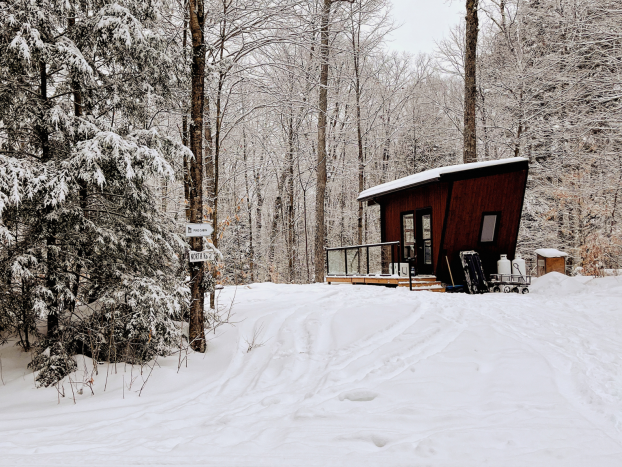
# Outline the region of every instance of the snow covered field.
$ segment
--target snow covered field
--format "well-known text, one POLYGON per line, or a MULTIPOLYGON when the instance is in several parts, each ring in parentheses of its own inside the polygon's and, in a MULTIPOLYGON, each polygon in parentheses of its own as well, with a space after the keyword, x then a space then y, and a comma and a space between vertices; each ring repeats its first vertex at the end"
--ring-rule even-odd
POLYGON ((107 376, 103 365, 94 383, 95 397, 87 389, 73 401, 68 383, 59 405, 56 389, 34 389, 32 374, 25 369, 29 357, 10 345, 0 348, 4 385, 0 384, 0 465, 161 465, 258 466, 622 466, 622 276, 591 280, 551 274, 536 281, 530 295, 490 294, 479 296, 441 294, 349 285, 282 285, 264 284, 224 289, 219 302, 233 302, 235 326, 223 326, 211 341, 207 355, 191 354, 188 365, 177 374, 177 356, 160 360, 139 397, 144 375, 129 385, 138 370, 117 366, 117 373, 107 376), (246 352, 254 330, 261 330, 258 341, 265 345, 246 352))

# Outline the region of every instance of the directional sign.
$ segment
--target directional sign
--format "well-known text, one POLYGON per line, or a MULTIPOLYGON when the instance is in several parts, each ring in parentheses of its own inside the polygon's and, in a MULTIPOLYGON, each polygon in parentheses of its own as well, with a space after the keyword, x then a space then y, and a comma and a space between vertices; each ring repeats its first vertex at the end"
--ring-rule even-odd
POLYGON ((186 224, 186 237, 205 237, 211 235, 213 231, 213 228, 211 224, 199 224, 193 223, 195 224, 186 224))
POLYGON ((206 250, 201 252, 189 251, 189 256, 190 262, 197 262, 214 261, 215 257, 215 255, 214 251, 210 250, 206 250))

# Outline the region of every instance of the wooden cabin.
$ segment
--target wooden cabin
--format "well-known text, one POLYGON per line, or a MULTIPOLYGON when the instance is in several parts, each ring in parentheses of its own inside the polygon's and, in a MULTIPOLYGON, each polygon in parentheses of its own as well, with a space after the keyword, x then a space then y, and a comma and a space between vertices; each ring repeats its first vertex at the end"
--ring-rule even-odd
POLYGON ((459 255, 459 251, 474 250, 480 254, 485 274, 496 273, 496 262, 502 254, 507 254, 509 258, 514 258, 528 173, 528 160, 524 158, 507 159, 449 166, 425 171, 368 189, 360 193, 358 200, 380 205, 381 242, 400 241, 399 262, 414 263, 417 275, 434 275, 440 281, 451 284, 448 262, 456 284, 465 284, 459 255))

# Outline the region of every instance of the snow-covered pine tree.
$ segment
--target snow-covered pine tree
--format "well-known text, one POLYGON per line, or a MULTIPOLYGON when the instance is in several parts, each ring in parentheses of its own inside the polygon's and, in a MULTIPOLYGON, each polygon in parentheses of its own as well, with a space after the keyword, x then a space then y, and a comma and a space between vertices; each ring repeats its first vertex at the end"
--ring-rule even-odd
POLYGON ((93 0, 89 1, 17 0, 0 3, 0 236, 2 243, 0 254, 0 321, 3 327, 17 334, 25 350, 39 337, 38 353, 33 362, 41 385, 52 385, 75 367, 70 356, 78 350, 99 359, 141 361, 166 353, 174 341, 178 342, 179 330, 171 320, 188 306, 183 240, 175 234, 176 226, 159 212, 149 182, 154 176, 171 179, 180 174, 174 167, 192 154, 183 146, 149 128, 158 107, 167 96, 175 51, 164 39, 156 24, 159 10, 168 6, 163 2, 93 0), (37 322, 47 318, 47 336, 39 336, 37 322))

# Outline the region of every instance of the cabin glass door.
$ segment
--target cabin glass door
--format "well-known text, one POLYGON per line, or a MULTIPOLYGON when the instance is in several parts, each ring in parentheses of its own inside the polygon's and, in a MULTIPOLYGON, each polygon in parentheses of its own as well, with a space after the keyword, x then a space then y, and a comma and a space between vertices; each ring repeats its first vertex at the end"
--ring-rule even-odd
POLYGON ((403 248, 402 257, 402 261, 407 262, 414 260, 415 256, 415 233, 414 212, 402 213, 402 244, 403 248))
POLYGON ((423 209, 417 211, 417 229, 416 242, 418 251, 417 252, 417 270, 418 274, 433 274, 432 245, 432 214, 431 209, 423 209))

